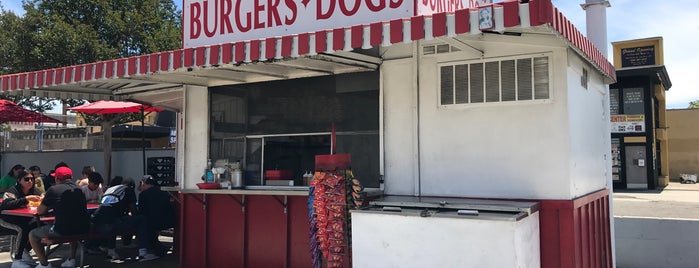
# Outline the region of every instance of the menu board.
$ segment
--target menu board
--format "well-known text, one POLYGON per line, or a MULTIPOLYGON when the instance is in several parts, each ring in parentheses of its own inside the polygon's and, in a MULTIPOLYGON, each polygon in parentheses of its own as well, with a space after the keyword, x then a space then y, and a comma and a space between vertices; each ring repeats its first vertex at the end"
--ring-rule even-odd
POLYGON ((641 47, 637 47, 625 48, 621 49, 621 59, 622 67, 628 67, 641 66, 654 65, 656 64, 655 57, 655 46, 645 46, 641 47))
POLYGON ((644 114, 644 109, 643 88, 628 88, 623 90, 623 114, 644 114))
POLYGON ((608 89, 610 90, 610 115, 615 115, 619 114, 619 94, 618 96, 619 89, 613 88, 608 89))

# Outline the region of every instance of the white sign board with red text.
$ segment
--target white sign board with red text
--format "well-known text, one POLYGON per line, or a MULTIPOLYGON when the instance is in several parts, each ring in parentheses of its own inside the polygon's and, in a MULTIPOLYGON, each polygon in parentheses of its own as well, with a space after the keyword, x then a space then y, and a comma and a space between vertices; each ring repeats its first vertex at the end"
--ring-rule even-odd
POLYGON ((183 47, 186 48, 288 35, 317 31, 410 17, 416 15, 425 15, 441 12, 447 12, 479 5, 474 3, 489 2, 493 0, 183 0, 183 47))

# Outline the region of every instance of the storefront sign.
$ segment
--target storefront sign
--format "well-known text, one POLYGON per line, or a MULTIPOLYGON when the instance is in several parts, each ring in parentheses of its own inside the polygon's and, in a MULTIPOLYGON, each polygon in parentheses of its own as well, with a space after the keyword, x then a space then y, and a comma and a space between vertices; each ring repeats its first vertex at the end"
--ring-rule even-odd
POLYGON ((403 18, 409 18, 415 15, 427 15, 440 12, 448 12, 492 3, 492 0, 184 0, 183 13, 183 47, 186 48, 288 35, 325 30, 403 18))
POLYGON ((494 1, 490 0, 415 0, 417 9, 417 15, 427 15, 442 12, 452 12, 461 9, 472 7, 477 7, 490 4, 494 1))
POLYGON ((644 127, 645 123, 645 116, 641 114, 637 115, 611 115, 610 117, 612 133, 641 133, 645 131, 644 127))
POLYGON ((655 53, 655 46, 643 46, 643 47, 621 48, 621 57, 622 67, 644 66, 656 64, 655 53))

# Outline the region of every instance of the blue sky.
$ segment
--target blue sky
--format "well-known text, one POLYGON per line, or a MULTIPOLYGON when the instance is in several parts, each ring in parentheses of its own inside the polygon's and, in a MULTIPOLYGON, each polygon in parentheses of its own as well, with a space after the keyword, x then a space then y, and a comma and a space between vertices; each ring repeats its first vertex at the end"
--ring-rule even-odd
MULTIPOLYGON (((677 0, 661 4, 655 1, 625 0, 610 0, 611 7, 607 9, 608 37, 610 44, 608 49, 610 61, 613 61, 611 55, 611 42, 654 37, 663 37, 664 53, 664 61, 673 86, 667 93, 666 98, 667 108, 686 108, 691 100, 699 100, 699 75, 693 73, 699 70, 699 54, 697 50, 699 41, 699 3, 695 0, 677 0)), ((585 0, 553 0, 554 5, 585 34, 585 13, 579 5, 585 0)), ((18 14, 24 14, 21 5, 21 0, 0 0, 3 7, 18 14)), ((175 0, 176 5, 181 8, 182 1, 175 0)))

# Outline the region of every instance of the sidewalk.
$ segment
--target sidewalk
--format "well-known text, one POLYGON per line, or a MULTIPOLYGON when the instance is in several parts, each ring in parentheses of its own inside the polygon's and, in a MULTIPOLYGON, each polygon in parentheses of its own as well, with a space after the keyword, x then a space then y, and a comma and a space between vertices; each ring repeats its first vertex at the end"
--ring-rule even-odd
POLYGON ((642 217, 672 219, 699 219, 699 184, 683 184, 676 182, 670 182, 670 184, 662 189, 652 190, 615 190, 613 197, 613 207, 615 217, 642 217))
MULTIPOLYGON (((178 256, 174 255, 171 251, 166 255, 156 260, 144 262, 139 262, 135 259, 137 255, 137 248, 128 248, 120 247, 120 241, 117 242, 117 251, 123 259, 114 261, 102 255, 95 255, 85 254, 84 267, 111 268, 117 268, 156 267, 178 267, 178 256)), ((2 237, 0 241, 0 268, 10 268, 12 263, 11 257, 8 248, 9 239, 2 237)), ((69 245, 65 244, 60 247, 58 251, 52 254, 50 261, 52 267, 60 267, 64 257, 69 255, 69 245)), ((160 241, 167 246, 172 246, 172 238, 161 236, 160 241)))

